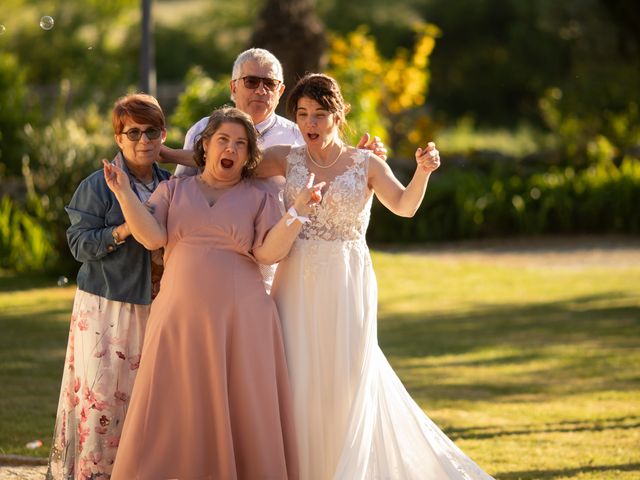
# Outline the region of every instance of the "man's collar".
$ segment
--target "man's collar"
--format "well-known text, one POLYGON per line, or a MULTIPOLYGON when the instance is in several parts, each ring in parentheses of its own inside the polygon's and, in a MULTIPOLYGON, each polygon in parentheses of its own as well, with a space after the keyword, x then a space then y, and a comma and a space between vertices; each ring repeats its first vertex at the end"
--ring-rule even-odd
POLYGON ((256 130, 258 131, 260 135, 263 135, 276 123, 277 119, 275 112, 274 112, 264 120, 261 122, 255 125, 256 130))

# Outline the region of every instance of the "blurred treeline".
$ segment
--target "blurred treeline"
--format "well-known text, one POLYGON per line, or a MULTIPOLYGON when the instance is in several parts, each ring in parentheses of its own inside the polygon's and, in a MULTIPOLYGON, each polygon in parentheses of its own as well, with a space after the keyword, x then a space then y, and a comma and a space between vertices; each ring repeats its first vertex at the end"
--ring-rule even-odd
MULTIPOLYGON (((412 242, 545 233, 640 233, 640 3, 630 0, 453 0, 318 0, 313 5, 326 30, 325 70, 339 79, 351 108, 352 139, 367 130, 382 137, 389 147, 392 166, 405 181, 412 170, 414 149, 431 139, 437 140, 444 164, 433 177, 425 203, 413 220, 397 219, 376 204, 369 236, 374 241, 412 242)), ((137 90, 140 43, 140 4, 133 0, 3 0, 0 15, 0 242, 0 267, 28 270, 70 266, 65 237, 68 221, 63 209, 80 180, 115 153, 110 121, 110 108, 117 96, 137 90), (55 18, 54 28, 45 31, 38 24, 44 14, 55 18)), ((187 127, 217 106, 230 102, 227 85, 233 59, 249 43, 263 0, 216 2, 205 0, 155 1, 155 35, 158 96, 170 120, 169 145, 180 146, 187 127)))

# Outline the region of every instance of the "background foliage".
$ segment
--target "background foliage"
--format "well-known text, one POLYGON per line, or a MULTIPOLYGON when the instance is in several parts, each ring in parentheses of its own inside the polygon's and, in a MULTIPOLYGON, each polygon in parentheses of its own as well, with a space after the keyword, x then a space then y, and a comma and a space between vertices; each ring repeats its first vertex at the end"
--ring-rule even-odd
MULTIPOLYGON (((411 242, 542 233, 637 233, 640 220, 638 205, 638 165, 640 154, 640 4, 631 0, 581 0, 524 2, 517 0, 383 0, 369 0, 366 7, 347 0, 317 0, 316 8, 328 31, 327 70, 341 81, 346 99, 351 103, 351 140, 366 130, 381 136, 390 148, 394 169, 407 178, 416 145, 435 138, 444 157, 444 166, 434 175, 425 205, 414 220, 397 219, 376 205, 370 231, 371 240, 411 242)), ((114 154, 109 122, 110 106, 119 95, 136 90, 140 18, 137 0, 99 1, 3 0, 0 33, 0 197, 5 197, 0 213, 7 228, 2 234, 3 267, 22 269, 56 268, 71 264, 63 234, 68 222, 63 209, 79 180, 100 166, 100 159, 114 154), (42 15, 54 16, 55 28, 44 31, 38 24, 42 15)), ((215 107, 230 102, 227 87, 234 55, 247 47, 262 0, 226 2, 164 0, 155 2, 158 96, 171 120, 169 144, 179 146, 188 127, 215 107)))

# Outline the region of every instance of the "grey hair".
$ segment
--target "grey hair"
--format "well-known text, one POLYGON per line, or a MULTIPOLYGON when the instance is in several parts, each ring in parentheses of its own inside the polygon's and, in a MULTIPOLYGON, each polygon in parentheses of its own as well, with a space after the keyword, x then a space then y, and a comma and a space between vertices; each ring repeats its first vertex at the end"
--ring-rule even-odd
MULTIPOLYGON (((283 69, 281 63, 272 53, 265 49, 259 48, 252 48, 244 51, 238 55, 234 63, 232 71, 232 81, 238 79, 242 74, 242 68, 245 63, 249 61, 255 61, 260 67, 264 66, 273 67, 277 80, 284 83, 283 74, 283 69)), ((232 92, 231 99, 235 101, 232 92)))

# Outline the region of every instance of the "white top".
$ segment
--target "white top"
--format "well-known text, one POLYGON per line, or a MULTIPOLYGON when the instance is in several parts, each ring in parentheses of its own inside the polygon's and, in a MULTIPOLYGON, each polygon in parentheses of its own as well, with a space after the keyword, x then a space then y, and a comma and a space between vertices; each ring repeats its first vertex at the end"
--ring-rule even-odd
MULTIPOLYGON (((256 128, 259 133, 258 142, 259 149, 264 149, 272 146, 281 144, 299 146, 304 144, 304 140, 296 124, 285 118, 274 113, 262 122, 256 125, 256 128)), ((187 131, 183 148, 186 150, 193 150, 198 137, 205 129, 209 119, 208 115, 197 122, 187 131)), ((197 168, 178 165, 175 171, 175 176, 186 176, 198 174, 197 168)))

